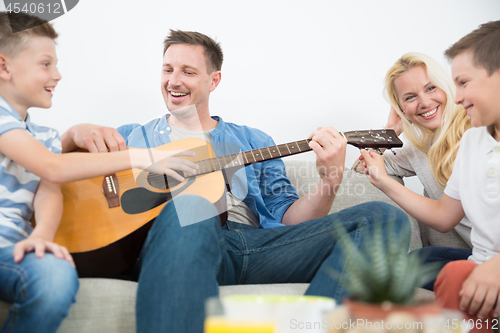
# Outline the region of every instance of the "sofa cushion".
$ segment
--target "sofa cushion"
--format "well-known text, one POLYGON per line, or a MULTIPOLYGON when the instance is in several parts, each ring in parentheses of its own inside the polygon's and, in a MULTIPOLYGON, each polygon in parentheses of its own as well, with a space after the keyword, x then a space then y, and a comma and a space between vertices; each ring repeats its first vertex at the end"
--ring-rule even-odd
MULTIPOLYGON (((80 278, 80 287, 77 296, 77 301, 72 306, 69 311, 69 315, 63 322, 58 332, 62 333, 69 332, 73 333, 80 332, 107 333, 111 332, 130 333, 135 333, 135 303, 137 286, 136 282, 120 280, 95 278, 80 278)), ((0 301, 0 326, 4 323, 8 314, 8 309, 10 305, 4 302, 0 301)))

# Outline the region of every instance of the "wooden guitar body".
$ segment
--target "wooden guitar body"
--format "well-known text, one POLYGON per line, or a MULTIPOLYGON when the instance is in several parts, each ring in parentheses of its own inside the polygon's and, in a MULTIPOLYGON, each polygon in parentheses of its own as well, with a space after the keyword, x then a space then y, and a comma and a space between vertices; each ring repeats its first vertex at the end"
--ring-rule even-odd
MULTIPOLYGON (((218 207, 222 214, 225 206, 225 183, 222 171, 213 172, 189 178, 180 183, 171 178, 166 187, 163 176, 137 170, 127 170, 116 174, 63 184, 64 209, 62 219, 54 241, 66 247, 74 257, 80 277, 91 276, 109 277, 131 267, 137 258, 148 231, 155 217, 159 215, 166 203, 179 195, 194 194, 202 196, 218 207)), ((191 138, 173 142, 157 148, 163 150, 191 150, 196 152, 196 157, 185 157, 193 161, 208 159, 215 157, 213 150, 204 140, 191 138)))

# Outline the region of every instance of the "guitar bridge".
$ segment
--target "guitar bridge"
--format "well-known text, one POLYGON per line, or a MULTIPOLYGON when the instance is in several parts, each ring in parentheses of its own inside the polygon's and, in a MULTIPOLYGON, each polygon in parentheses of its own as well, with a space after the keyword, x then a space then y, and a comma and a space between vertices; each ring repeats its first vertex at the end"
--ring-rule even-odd
POLYGON ((119 190, 118 181, 115 173, 104 177, 102 185, 102 190, 105 197, 108 203, 109 208, 119 207, 120 206, 119 195, 119 190))

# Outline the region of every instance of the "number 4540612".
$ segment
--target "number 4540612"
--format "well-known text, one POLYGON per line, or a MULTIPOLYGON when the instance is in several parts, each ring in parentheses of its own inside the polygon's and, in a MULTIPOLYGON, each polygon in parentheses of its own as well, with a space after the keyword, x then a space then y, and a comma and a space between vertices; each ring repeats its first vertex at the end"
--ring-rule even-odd
POLYGON ((467 320, 465 319, 461 320, 455 319, 447 320, 443 327, 450 329, 457 330, 459 327, 465 329, 471 329, 475 328, 480 329, 498 329, 498 319, 486 320, 477 319, 475 320, 471 319, 467 320))
POLYGON ((61 13, 61 3, 56 3, 52 4, 50 3, 46 4, 40 3, 36 3, 28 3, 23 4, 17 3, 9 3, 6 8, 6 11, 10 13, 12 12, 16 13, 23 12, 27 14, 32 14, 53 13, 57 14, 61 13))

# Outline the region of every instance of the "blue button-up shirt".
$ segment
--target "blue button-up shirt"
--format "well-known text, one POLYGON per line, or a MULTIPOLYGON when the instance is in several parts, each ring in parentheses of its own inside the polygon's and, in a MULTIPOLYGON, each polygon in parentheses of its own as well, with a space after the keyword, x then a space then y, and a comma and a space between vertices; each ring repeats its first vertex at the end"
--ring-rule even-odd
MULTIPOLYGON (((290 182, 285 172, 285 166, 280 158, 250 165, 240 170, 233 176, 231 193, 245 202, 259 219, 260 228, 271 228, 279 226, 283 226, 282 219, 287 210, 298 198, 297 192, 290 182)), ((257 129, 224 122, 221 117, 213 116, 214 120, 218 121, 218 126, 210 132, 213 142, 213 148, 217 156, 232 154, 260 148, 275 146, 274 142, 270 136, 257 129)), ((150 121, 144 125, 136 124, 123 125, 116 130, 125 138, 128 147, 149 148, 161 146, 170 142, 169 136, 171 129, 167 121, 168 115, 150 121)))

